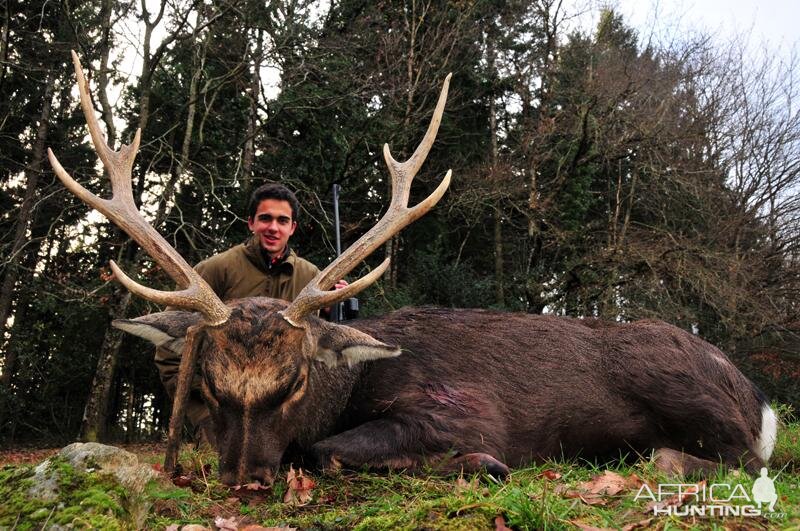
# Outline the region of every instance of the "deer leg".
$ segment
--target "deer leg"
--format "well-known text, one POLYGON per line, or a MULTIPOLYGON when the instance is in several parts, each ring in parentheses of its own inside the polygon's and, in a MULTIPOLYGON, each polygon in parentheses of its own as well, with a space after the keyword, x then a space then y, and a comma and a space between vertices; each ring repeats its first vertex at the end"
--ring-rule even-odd
POLYGON ((421 461, 422 445, 408 432, 412 431, 401 422, 387 419, 379 419, 362 424, 352 429, 320 441, 313 445, 312 453, 318 465, 324 469, 337 469, 343 467, 358 468, 364 466, 384 468, 407 468, 417 466, 421 461))
POLYGON ((169 424, 168 441, 165 455, 164 470, 171 474, 175 469, 177 462, 186 407, 196 363, 196 350, 194 346, 196 335, 200 328, 199 326, 194 326, 187 329, 185 345, 181 360, 173 405, 173 409, 169 424))
POLYGON ((671 476, 684 476, 698 474, 705 476, 710 475, 719 468, 720 464, 709 460, 698 458, 680 451, 667 448, 659 448, 653 453, 652 461, 657 470, 671 476))
POLYGON ((510 473, 508 466, 486 453, 471 453, 457 456, 446 456, 437 464, 433 467, 436 472, 444 474, 466 473, 469 474, 473 473, 484 472, 498 479, 505 479, 510 473))
POLYGON ((380 419, 363 424, 355 428, 323 440, 313 445, 312 453, 318 465, 323 469, 358 468, 362 467, 415 470, 429 464, 434 471, 445 474, 463 472, 470 473, 484 471, 498 478, 505 478, 509 473, 508 467, 487 453, 472 453, 454 456, 445 449, 439 448, 426 448, 423 436, 416 433, 417 430, 399 421, 386 419, 380 419))
MULTIPOLYGON (((696 457, 686 453, 668 448, 659 448, 653 453, 652 461, 657 469, 669 475, 680 476, 691 476, 696 475, 702 477, 710 476, 720 469, 725 464, 722 462, 709 460, 696 457)), ((761 461, 756 458, 741 462, 747 471, 751 473, 755 473, 761 465, 761 461)))

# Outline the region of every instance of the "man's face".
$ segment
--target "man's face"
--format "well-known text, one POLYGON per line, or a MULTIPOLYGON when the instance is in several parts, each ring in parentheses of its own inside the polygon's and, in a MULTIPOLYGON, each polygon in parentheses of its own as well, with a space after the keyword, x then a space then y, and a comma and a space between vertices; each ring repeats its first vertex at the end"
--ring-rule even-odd
POLYGON ((292 218, 292 209, 288 201, 275 199, 265 199, 260 202, 254 217, 248 219, 248 227, 259 239, 261 246, 272 256, 279 254, 284 250, 290 237, 294 233, 297 224, 292 218))

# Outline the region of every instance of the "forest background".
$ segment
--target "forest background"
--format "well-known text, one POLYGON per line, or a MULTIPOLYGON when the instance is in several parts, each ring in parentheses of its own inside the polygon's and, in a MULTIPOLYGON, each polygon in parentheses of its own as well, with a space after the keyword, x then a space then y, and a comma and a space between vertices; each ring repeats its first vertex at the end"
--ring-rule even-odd
POLYGON ((424 131, 444 76, 453 72, 450 96, 438 139, 415 184, 411 199, 427 195, 450 167, 455 180, 439 206, 388 243, 369 263, 393 256, 391 272, 361 296, 363 313, 377 314, 406 305, 481 307, 623 321, 657 317, 693 332, 720 346, 775 400, 800 406, 800 125, 796 64, 765 53, 754 59, 743 45, 696 33, 644 40, 614 9, 601 9, 590 32, 569 23, 577 14, 557 0, 333 0, 238 0, 80 1, 7 0, 3 3, 0 71, 0 443, 63 443, 73 440, 135 441, 161 436, 170 410, 152 362, 152 347, 109 327, 112 319, 159 310, 131 296, 110 278, 109 258, 152 288, 172 289, 171 281, 123 234, 68 193, 55 178, 45 155, 49 146, 78 181, 97 193, 108 193, 102 170, 90 145, 77 99, 69 49, 77 50, 89 77, 97 109, 113 146, 129 141, 138 127, 144 140, 134 168, 134 192, 143 212, 191 264, 247 238, 244 212, 251 189, 270 179, 296 189, 303 207, 293 247, 323 268, 334 257, 331 186, 342 185, 343 247, 367 230, 389 204, 389 184, 380 149, 388 141, 398 159, 408 156, 424 131), (119 65, 134 53, 139 70, 129 77, 119 65))

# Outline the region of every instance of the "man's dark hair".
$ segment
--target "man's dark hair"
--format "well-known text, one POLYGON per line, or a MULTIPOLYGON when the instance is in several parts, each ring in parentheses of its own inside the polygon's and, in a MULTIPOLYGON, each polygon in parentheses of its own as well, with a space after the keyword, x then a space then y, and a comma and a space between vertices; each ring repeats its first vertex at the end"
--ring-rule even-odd
POLYGON ((294 193, 284 186, 277 183, 267 183, 254 190, 251 196, 248 208, 248 218, 251 219, 255 217, 259 204, 264 200, 269 199, 282 200, 286 201, 290 204, 292 212, 292 220, 297 221, 299 214, 299 203, 294 193))

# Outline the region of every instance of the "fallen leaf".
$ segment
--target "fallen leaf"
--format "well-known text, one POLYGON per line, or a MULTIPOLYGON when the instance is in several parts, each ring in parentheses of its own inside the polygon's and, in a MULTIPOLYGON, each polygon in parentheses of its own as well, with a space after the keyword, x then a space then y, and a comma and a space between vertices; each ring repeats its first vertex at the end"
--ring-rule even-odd
POLYGON ((456 494, 457 493, 476 491, 478 487, 478 479, 477 477, 468 482, 464 478, 462 473, 456 480, 455 487, 456 494))
POLYGON ((229 518, 225 518, 217 516, 214 521, 215 526, 221 531, 237 531, 238 529, 239 523, 235 517, 229 518))
POLYGON ((197 524, 189 524, 182 527, 180 531, 212 531, 211 529, 197 524))
POLYGON ((287 475, 287 483, 288 487, 284 499, 284 503, 288 503, 296 505, 306 505, 312 498, 312 490, 316 485, 312 479, 304 476, 302 469, 295 471, 290 465, 290 469, 287 475))
POLYGON ((165 528, 165 531, 179 531, 179 526, 176 524, 171 524, 165 528))
POLYGON ((291 527, 264 527, 257 525, 249 525, 238 529, 241 531, 297 531, 297 528, 291 527))
POLYGON ((268 490, 271 488, 258 482, 247 483, 247 484, 233 486, 234 490, 238 490, 242 489, 251 491, 268 490))
POLYGON ((511 529, 506 526, 506 523, 503 516, 502 515, 498 515, 494 520, 495 527, 495 531, 512 531, 511 529))
POLYGON ((589 494, 573 493, 576 495, 568 495, 567 498, 578 498, 584 503, 588 505, 595 506, 604 506, 608 504, 608 499, 599 494, 589 494))
POLYGON ((614 531, 610 528, 601 528, 584 523, 578 520, 573 520, 569 521, 579 529, 583 531, 614 531))
POLYGON ((173 478, 172 480, 173 484, 179 487, 187 487, 191 486, 192 482, 192 477, 184 475, 180 475, 173 478))
POLYGON ((655 519, 653 518, 648 518, 638 522, 627 525, 623 527, 621 531, 634 531, 640 529, 650 528, 652 524, 655 519))
POLYGON ((625 490, 628 486, 628 481, 624 476, 606 469, 603 474, 596 476, 589 481, 579 485, 581 489, 590 494, 596 494, 614 496, 625 490))
POLYGON ((240 485, 231 486, 233 499, 249 503, 259 503, 267 500, 267 496, 272 492, 271 486, 262 485, 261 483, 256 482, 240 485))
POLYGON ((561 478, 562 474, 559 473, 549 469, 542 472, 541 476, 549 480, 553 481, 561 478))
POLYGON ((606 505, 609 501, 606 497, 616 496, 625 491, 637 488, 642 485, 642 480, 634 474, 628 477, 625 477, 615 472, 607 470, 602 474, 597 475, 590 480, 579 484, 576 489, 571 489, 560 485, 556 487, 555 492, 562 495, 567 498, 578 498, 583 502, 589 505, 606 505))
POLYGON ((707 481, 704 480, 696 484, 689 486, 679 494, 675 494, 669 498, 659 501, 653 501, 648 504, 646 510, 644 511, 646 514, 653 513, 657 508, 660 512, 668 507, 681 507, 689 498, 694 498, 696 493, 700 491, 705 485, 707 481))

